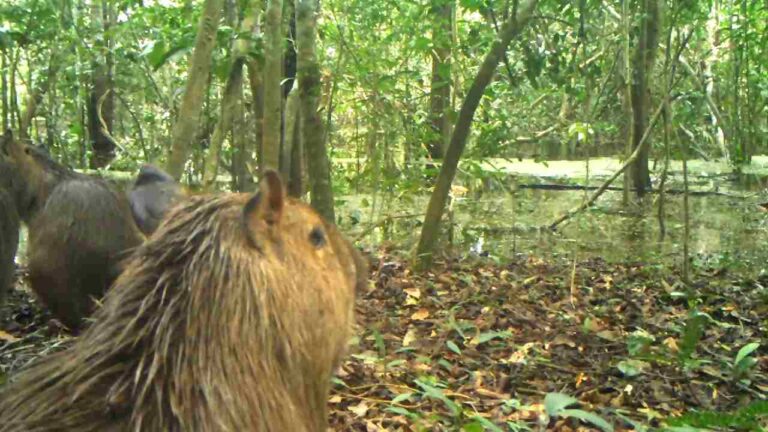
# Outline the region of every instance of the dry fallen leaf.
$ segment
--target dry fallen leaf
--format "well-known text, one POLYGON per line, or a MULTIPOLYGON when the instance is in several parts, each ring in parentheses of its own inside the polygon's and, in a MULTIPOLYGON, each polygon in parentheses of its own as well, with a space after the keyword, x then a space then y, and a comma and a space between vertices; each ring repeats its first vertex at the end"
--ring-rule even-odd
POLYGON ((429 317, 430 315, 430 311, 425 308, 421 308, 411 315, 411 319, 416 320, 423 320, 429 317))
POLYGON ((367 412, 369 408, 366 402, 365 401, 361 401, 358 405, 348 407, 347 409, 352 412, 358 417, 364 417, 367 412))
POLYGON ((20 339, 4 331, 0 330, 0 340, 2 340, 8 342, 15 342, 19 340, 21 340, 20 339))
POLYGON ((417 339, 416 330, 414 327, 409 327, 404 337, 403 336, 402 345, 403 347, 407 347, 409 346, 417 339))
POLYGON ((675 353, 679 352, 679 348, 677 344, 676 339, 671 337, 669 337, 663 340, 663 344, 671 351, 675 353))

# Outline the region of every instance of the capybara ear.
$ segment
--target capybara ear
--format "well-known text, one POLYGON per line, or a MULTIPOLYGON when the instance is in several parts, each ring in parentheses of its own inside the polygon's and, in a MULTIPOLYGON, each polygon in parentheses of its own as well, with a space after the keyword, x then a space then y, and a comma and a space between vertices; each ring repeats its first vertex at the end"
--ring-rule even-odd
POLYGON ((285 193, 283 185, 277 172, 271 169, 265 171, 262 179, 260 183, 260 191, 253 196, 246 204, 244 208, 243 215, 248 227, 253 221, 261 220, 270 225, 278 224, 281 218, 285 199, 285 193))

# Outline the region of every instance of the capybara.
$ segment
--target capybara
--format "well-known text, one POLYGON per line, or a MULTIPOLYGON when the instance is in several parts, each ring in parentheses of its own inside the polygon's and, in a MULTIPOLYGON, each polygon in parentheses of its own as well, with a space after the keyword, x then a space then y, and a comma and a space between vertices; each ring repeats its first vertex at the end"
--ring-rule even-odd
MULTIPOLYGON (((18 246, 20 227, 20 220, 16 209, 16 205, 11 193, 0 185, 0 306, 4 303, 6 296, 13 285, 15 272, 15 258, 18 246)), ((3 165, 0 161, 0 170, 3 170, 3 165)), ((0 173, 1 177, 5 173, 0 173)))
POLYGON ((6 132, 6 143, 11 160, 25 185, 29 196, 23 200, 28 203, 20 214, 29 229, 28 264, 30 286, 55 317, 74 331, 80 329, 84 323, 83 319, 91 313, 95 305, 120 272, 122 259, 144 240, 134 221, 126 196, 104 180, 77 173, 53 161, 47 153, 33 145, 23 144, 13 139, 10 132, 6 132))
POLYGON ((185 195, 183 188, 176 182, 174 178, 154 165, 146 164, 141 167, 137 178, 128 195, 134 220, 143 233, 148 236, 154 232, 167 211, 185 195))
POLYGON ((0 394, 0 432, 41 430, 78 431, 236 431, 325 432, 327 425, 327 402, 331 376, 344 354, 353 321, 356 285, 364 280, 365 269, 354 248, 329 224, 307 205, 286 196, 276 172, 266 171, 257 194, 226 194, 190 197, 173 207, 156 232, 128 258, 125 270, 104 297, 104 305, 95 312, 93 322, 69 348, 45 358, 27 370, 20 372, 0 394))
POLYGON ((21 178, 14 164, 10 162, 8 143, 12 136, 8 133, 4 133, 0 138, 0 305, 2 305, 6 296, 13 285, 15 273, 15 258, 18 246, 20 230, 20 212, 26 211, 30 204, 27 200, 29 196, 25 188, 25 183, 21 178))

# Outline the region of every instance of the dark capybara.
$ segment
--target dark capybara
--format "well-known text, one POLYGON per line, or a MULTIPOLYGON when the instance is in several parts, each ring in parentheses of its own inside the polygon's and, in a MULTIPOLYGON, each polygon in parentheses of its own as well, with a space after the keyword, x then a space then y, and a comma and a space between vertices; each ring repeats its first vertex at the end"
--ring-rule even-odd
POLYGON ((5 298, 13 285, 15 274, 15 258, 18 246, 20 230, 20 212, 26 211, 31 203, 25 201, 29 195, 25 189, 25 185, 14 165, 10 162, 9 147, 9 140, 13 137, 7 132, 0 136, 0 306, 4 303, 5 298))
POLYGON ((275 171, 266 171, 257 195, 229 194, 190 197, 173 208, 158 229, 127 261, 127 267, 104 298, 104 306, 96 311, 93 324, 66 350, 50 356, 14 377, 0 395, 0 432, 40 430, 75 431, 254 431, 325 432, 327 425, 327 404, 331 375, 344 355, 353 322, 356 285, 365 280, 366 269, 356 250, 328 223, 304 203, 285 196, 281 181, 275 171))
MULTIPOLYGON (((4 304, 5 299, 14 282, 15 268, 15 258, 18 246, 20 227, 20 221, 12 195, 6 190, 0 187, 0 305, 4 304)), ((3 168, 0 162, 0 170, 3 168)), ((4 175, 0 172, 0 176, 4 175)))
POLYGON ((142 232, 148 236, 156 230, 161 220, 170 208, 185 196, 184 190, 173 177, 152 164, 145 164, 141 168, 136 180, 128 195, 134 220, 142 232))
POLYGON ((9 159, 20 175, 28 195, 21 200, 26 204, 20 215, 27 225, 29 234, 28 251, 29 282, 32 289, 56 318, 73 330, 78 330, 103 294, 120 273, 122 259, 144 240, 133 219, 127 198, 104 180, 77 173, 53 161, 47 153, 32 145, 21 144, 6 132, 9 159))

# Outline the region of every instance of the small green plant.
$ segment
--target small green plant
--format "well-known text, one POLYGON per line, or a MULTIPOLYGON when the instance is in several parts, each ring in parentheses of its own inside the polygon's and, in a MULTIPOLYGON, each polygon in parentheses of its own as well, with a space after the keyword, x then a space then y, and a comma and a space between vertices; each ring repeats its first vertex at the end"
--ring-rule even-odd
POLYGON ((560 393, 548 393, 545 397, 544 403, 545 409, 549 417, 575 418, 593 425, 606 432, 611 432, 615 429, 605 420, 596 414, 579 409, 573 408, 567 408, 579 404, 578 400, 570 396, 560 393))
POLYGON ((698 363, 692 361, 692 357, 700 340, 703 336, 706 325, 712 318, 707 314, 695 310, 690 313, 682 330, 680 349, 678 358, 684 367, 695 367, 698 363))
POLYGON ((710 429, 719 428, 722 430, 761 430, 760 423, 768 417, 768 401, 758 401, 732 412, 700 411, 695 411, 687 413, 681 416, 667 419, 668 430, 675 431, 681 428, 687 428, 684 430, 691 430, 691 428, 704 429, 710 429))
POLYGON ((747 378, 752 369, 757 363, 757 359, 751 354, 759 347, 759 343, 754 342, 746 345, 739 350, 732 365, 732 374, 734 381, 738 381, 747 378))

